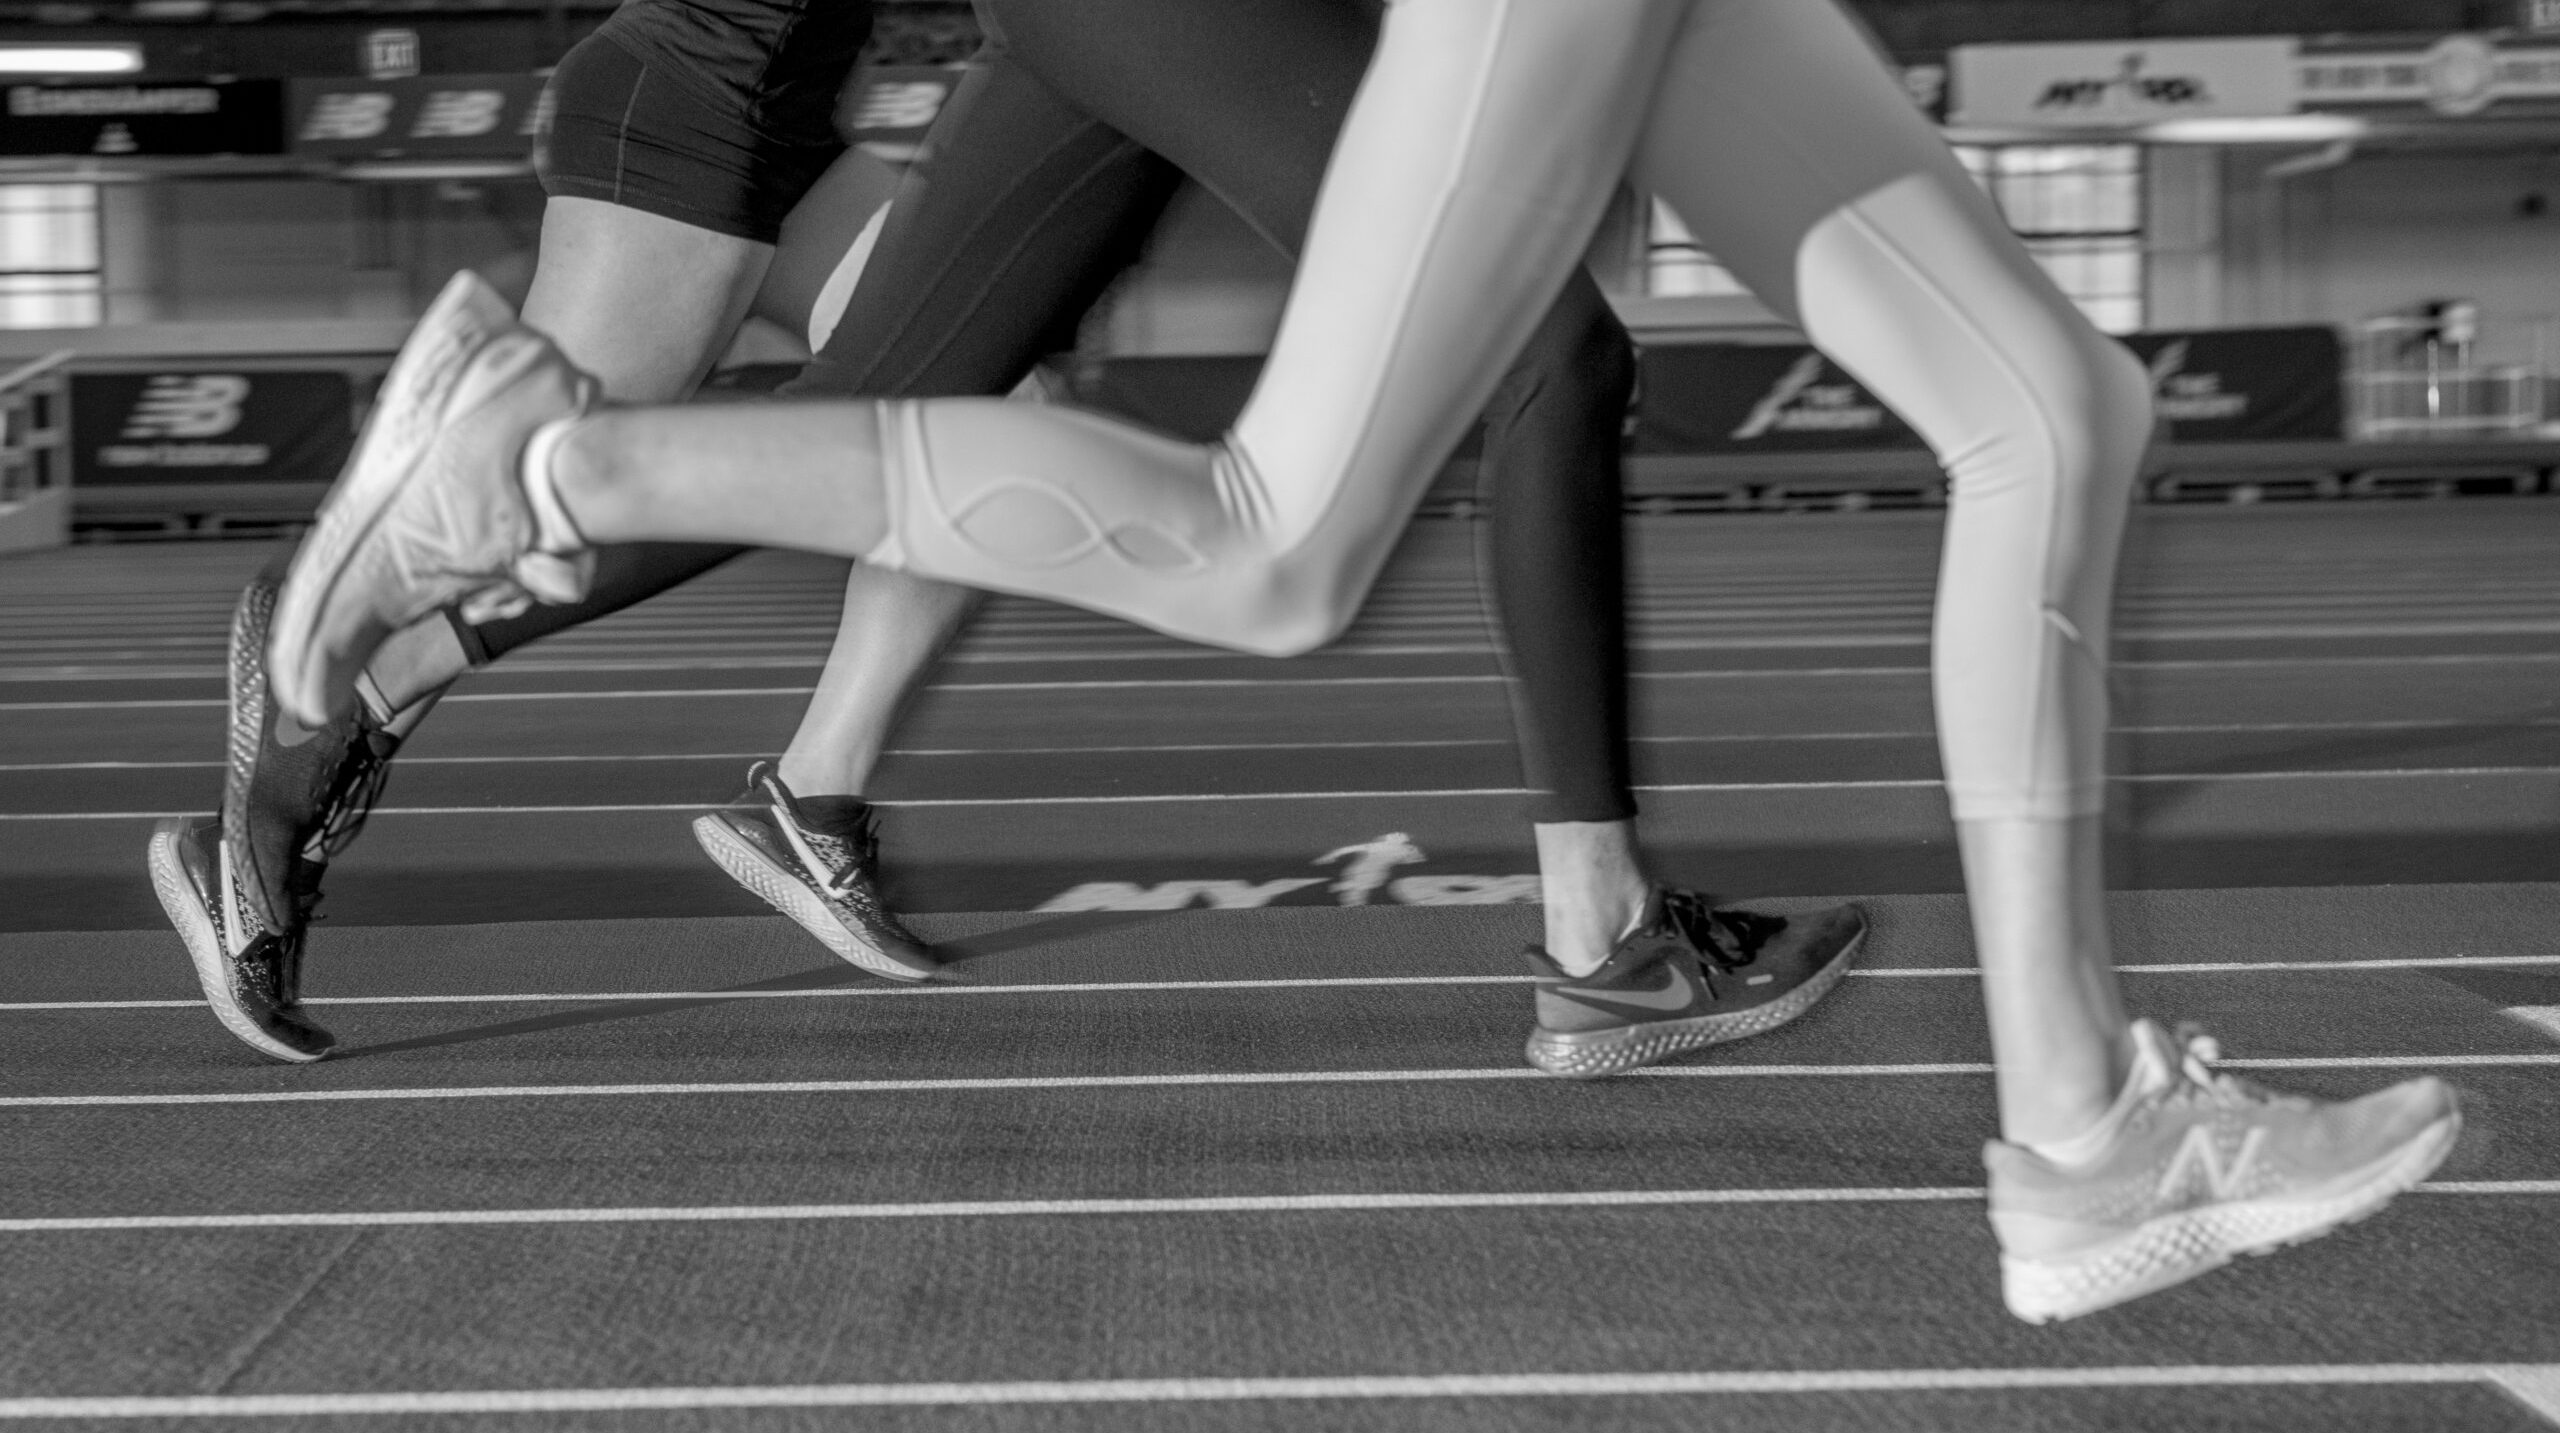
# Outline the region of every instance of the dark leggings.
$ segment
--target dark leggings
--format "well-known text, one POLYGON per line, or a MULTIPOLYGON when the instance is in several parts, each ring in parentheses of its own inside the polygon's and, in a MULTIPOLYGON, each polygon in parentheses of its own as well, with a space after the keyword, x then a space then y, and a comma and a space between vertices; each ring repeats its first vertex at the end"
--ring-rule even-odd
MULTIPOLYGON (((1077 319, 1137 253, 1183 174, 1217 195, 1282 252, 1297 256, 1332 144, 1376 42, 1376 7, 1362 0, 995 0, 981 6, 1002 38, 989 45, 929 136, 927 157, 901 188, 858 289, 827 347, 788 391, 801 395, 954 396, 1004 392, 1073 335, 1077 319)), ((1615 821, 1634 815, 1628 768, 1622 538, 1619 499, 1620 428, 1635 378, 1628 338, 1587 276, 1577 273, 1508 374, 1485 413, 1493 592, 1516 679, 1511 685, 1533 821, 1615 821)), ((590 601, 480 628, 476 645, 489 655, 669 586, 726 556, 726 550, 658 547, 643 558, 608 560, 590 601)))

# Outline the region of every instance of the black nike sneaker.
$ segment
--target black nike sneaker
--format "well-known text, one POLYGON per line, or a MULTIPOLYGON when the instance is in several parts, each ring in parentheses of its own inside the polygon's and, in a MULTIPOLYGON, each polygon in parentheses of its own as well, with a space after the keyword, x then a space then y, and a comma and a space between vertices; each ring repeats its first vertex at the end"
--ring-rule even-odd
POLYGON ((322 1059, 336 1044, 332 1034, 307 1018, 298 996, 306 920, 299 918, 280 928, 267 928, 252 911, 248 893, 230 861, 215 820, 195 819, 161 822, 150 840, 149 863, 159 900, 185 944, 211 1009, 224 1026, 259 1053, 284 1062, 305 1063, 322 1059))
POLYGON ((701 848, 734 880, 806 929, 840 957, 869 972, 895 980, 914 982, 933 979, 942 967, 927 945, 904 925, 883 901, 877 886, 879 851, 875 812, 857 800, 843 819, 826 822, 827 830, 780 779, 775 762, 759 762, 748 772, 747 791, 731 806, 696 819, 693 828, 701 848))
MULTIPOLYGON (((279 1060, 314 1061, 329 1051, 332 1037, 300 1015, 298 983, 303 944, 326 862, 350 845, 379 796, 401 736, 370 715, 363 702, 322 728, 303 727, 272 699, 265 663, 269 624, 290 556, 275 559, 246 586, 235 608, 227 655, 228 715, 225 780, 219 823, 169 822, 155 832, 149 849, 155 889, 189 950, 208 998, 224 1025, 253 1047, 279 1060)), ((419 702, 403 714, 412 725, 429 703, 419 702)))
POLYGON ((1570 977, 1537 945, 1526 952, 1538 976, 1537 1023, 1527 1042, 1528 1062, 1542 1071, 1571 1078, 1596 1078, 1651 1064, 1683 1052, 1767 1032, 1796 1019, 1829 992, 1847 972, 1868 928, 1864 915, 1855 905, 1784 917, 1741 910, 1717 910, 1699 893, 1659 888, 1643 918, 1592 975, 1570 977))

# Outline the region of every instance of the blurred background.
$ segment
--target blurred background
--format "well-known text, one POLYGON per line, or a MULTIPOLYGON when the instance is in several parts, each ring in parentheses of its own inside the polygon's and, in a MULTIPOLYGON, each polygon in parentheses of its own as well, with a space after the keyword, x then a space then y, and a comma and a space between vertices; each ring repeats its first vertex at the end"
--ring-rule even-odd
MULTIPOLYGON (((2158 501, 2337 499, 2549 492, 2560 402, 2560 0, 1861 0, 1860 9, 1927 111, 2068 293, 2149 362, 2170 439, 2145 492, 2158 501)), ((547 66, 612 9, 597 0, 0 0, 0 404, 0 549, 92 540, 274 534, 308 517, 408 322, 451 273, 467 266, 520 293, 544 203, 528 157, 547 66)), ((1933 505, 1937 470, 1899 421, 1780 326, 1648 195, 1622 191, 1590 260, 1647 351, 1630 500, 1645 511, 1768 511, 1933 505)), ((1287 271, 1212 200, 1186 195, 1140 274, 1089 320, 1072 373, 1170 429, 1213 427, 1251 377, 1277 315, 1287 271)), ((838 111, 845 137, 896 163, 909 156, 978 39, 960 0, 882 0, 874 43, 838 111)), ((798 336, 759 321, 739 337, 728 386, 753 386, 802 356, 798 336)), ((1472 505, 1463 454, 1430 506, 1463 513, 1472 505)))

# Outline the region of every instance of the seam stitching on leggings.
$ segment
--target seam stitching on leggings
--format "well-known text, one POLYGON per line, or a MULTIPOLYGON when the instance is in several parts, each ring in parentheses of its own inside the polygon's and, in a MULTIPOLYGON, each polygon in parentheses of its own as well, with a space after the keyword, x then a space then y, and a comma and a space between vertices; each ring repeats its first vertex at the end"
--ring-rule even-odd
POLYGON ((627 149, 633 115, 636 111, 642 90, 647 82, 650 67, 643 61, 627 98, 625 111, 618 125, 616 136, 617 141, 614 168, 614 204, 622 205, 627 173, 627 149))
MULTIPOLYGON (((1895 240, 1859 210, 1855 199, 1838 211, 1885 255, 1980 342, 2011 383, 2030 397, 2030 406, 2044 419, 2042 436, 2056 481, 2045 491, 2046 509, 2042 517, 2044 566, 2039 570, 2036 618, 2040 628, 2047 626, 2044 614, 2052 588, 2051 561, 2057 545, 2056 527, 2062 507, 2058 487, 2063 467, 2059 438, 2033 388, 2007 353, 1961 304, 1957 304, 1895 240)), ((2035 689, 2040 695, 2050 687, 2047 653, 2048 642, 2041 634, 2035 648, 2035 689)), ((2028 796, 2035 796, 2043 784, 2033 779, 2038 770, 2032 767, 2028 796)), ((2065 773, 2066 784, 2071 784, 2072 773, 2065 773)), ((2030 757, 2040 762, 2040 752, 2030 757)))
MULTIPOLYGON (((1447 175, 1434 177, 1437 186, 1424 254, 1406 272, 1389 330, 1395 337, 1378 372, 1381 377, 1396 366, 1395 355, 1406 347, 1410 334, 1409 318, 1417 298, 1418 280, 1448 232, 1456 185, 1473 167, 1473 152, 1462 147, 1455 168, 1447 175)), ((1478 129, 1492 87, 1491 74, 1504 53, 1509 20, 1517 8, 1515 0, 1485 0, 1499 10, 1493 22, 1493 43, 1487 48, 1473 76, 1468 106, 1461 132, 1470 136, 1478 129)), ((1348 483, 1337 482, 1324 507, 1285 550, 1269 553, 1274 559, 1293 552, 1336 510, 1347 493, 1348 483)), ((1349 449, 1354 456, 1365 450, 1374 436, 1380 416, 1377 405, 1371 404, 1349 449)), ((1305 254, 1302 249, 1299 262, 1303 272, 1305 254)), ((1232 436, 1242 421, 1229 427, 1232 436)), ((1283 333, 1287 330, 1284 308, 1283 333)), ((1353 464, 1345 463, 1345 474, 1353 464)), ((1249 397, 1247 411, 1254 405, 1249 397)))

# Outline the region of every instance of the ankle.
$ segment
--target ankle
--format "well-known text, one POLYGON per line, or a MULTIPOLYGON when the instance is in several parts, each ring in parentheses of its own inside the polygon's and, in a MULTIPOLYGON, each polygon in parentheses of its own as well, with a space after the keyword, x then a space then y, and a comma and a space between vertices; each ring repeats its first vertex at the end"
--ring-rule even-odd
POLYGON ((2028 1129, 2010 1140, 2055 1165, 2065 1167, 2084 1165, 2100 1157, 2121 1130, 2135 1107, 2167 1080, 2167 1072, 2156 1068, 2156 1062, 2143 1059, 2129 1029, 2120 1044, 2131 1055, 2115 1061, 2113 1082, 2103 1106, 2093 1100, 2069 1111, 2051 1111, 2027 1124, 2028 1129))

